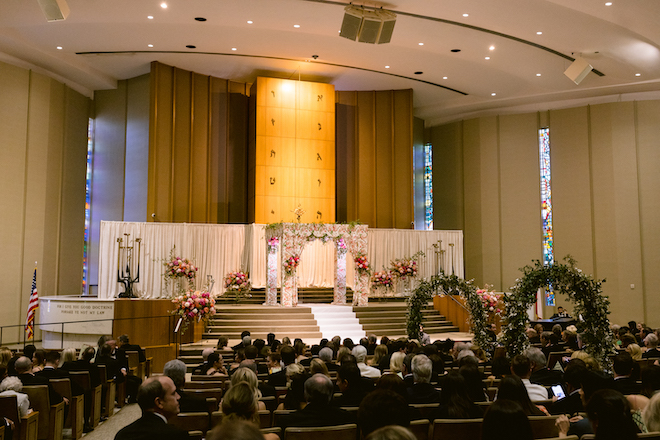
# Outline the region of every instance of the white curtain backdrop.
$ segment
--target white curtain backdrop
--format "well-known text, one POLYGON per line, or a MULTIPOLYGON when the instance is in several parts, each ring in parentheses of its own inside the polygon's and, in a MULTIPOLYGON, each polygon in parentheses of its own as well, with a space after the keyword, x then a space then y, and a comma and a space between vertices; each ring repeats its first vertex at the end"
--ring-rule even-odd
MULTIPOLYGON (((157 298, 169 296, 170 287, 163 277, 163 262, 167 261, 172 247, 176 245, 175 255, 193 260, 199 269, 195 282, 197 288, 203 287, 209 274, 216 280, 213 293, 219 294, 224 291, 223 277, 231 271, 248 270, 253 287, 264 288, 266 283, 266 256, 265 225, 256 224, 244 225, 215 225, 209 224, 113 222, 101 221, 98 298, 104 299, 116 297, 123 289, 117 281, 118 238, 125 238, 124 234, 130 234, 130 240, 141 238, 143 243, 140 258, 140 281, 133 287, 142 298, 157 298)), ((427 256, 418 259, 418 278, 428 278, 436 272, 436 256, 433 245, 437 243, 444 252, 440 266, 447 273, 456 273, 460 278, 464 276, 462 231, 427 231, 384 229, 369 229, 368 234, 369 247, 368 258, 374 270, 380 270, 390 265, 390 261, 396 258, 410 257, 421 249, 427 256)), ((334 282, 334 247, 332 242, 323 244, 319 239, 306 245, 298 271, 298 287, 332 287, 334 282)), ((353 256, 349 253, 347 257, 347 287, 353 287, 354 278, 353 256)))

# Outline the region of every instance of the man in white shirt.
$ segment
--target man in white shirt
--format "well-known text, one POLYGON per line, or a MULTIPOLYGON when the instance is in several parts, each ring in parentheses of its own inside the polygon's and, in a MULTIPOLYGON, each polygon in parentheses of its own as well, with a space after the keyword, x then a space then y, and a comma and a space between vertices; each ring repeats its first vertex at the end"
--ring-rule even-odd
POLYGON ((511 372, 521 379, 526 388, 531 401, 539 401, 548 399, 548 390, 543 386, 531 383, 529 379, 532 372, 531 362, 530 362, 529 358, 523 355, 516 355, 513 359, 511 365, 511 372))
POLYGON ((376 368, 368 366, 365 362, 367 354, 367 348, 361 345, 358 345, 353 348, 352 353, 355 358, 362 377, 374 378, 375 379, 380 378, 381 374, 380 370, 376 368))

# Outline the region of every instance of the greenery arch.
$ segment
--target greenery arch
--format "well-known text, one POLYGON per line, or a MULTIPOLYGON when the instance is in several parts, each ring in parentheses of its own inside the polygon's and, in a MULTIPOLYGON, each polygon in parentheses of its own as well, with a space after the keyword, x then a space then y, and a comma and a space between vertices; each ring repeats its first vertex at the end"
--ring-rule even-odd
POLYGON ((432 276, 429 280, 423 279, 408 300, 407 325, 407 331, 410 338, 419 338, 419 329, 422 322, 422 310, 429 301, 436 295, 458 295, 465 299, 467 308, 470 315, 470 327, 474 337, 473 341, 491 357, 497 344, 489 338, 486 331, 489 325, 488 316, 481 299, 477 292, 477 287, 473 285, 473 280, 464 280, 455 275, 447 275, 441 271, 439 275, 432 276))
POLYGON ((537 289, 551 286, 556 293, 563 293, 575 304, 574 315, 580 318, 577 325, 579 332, 583 332, 582 340, 587 346, 585 350, 596 359, 606 368, 610 366, 609 354, 613 347, 613 338, 608 317, 610 303, 607 297, 602 295, 602 284, 606 280, 597 280, 584 274, 575 266, 575 260, 568 256, 563 259, 567 264, 544 265, 538 260, 534 260, 534 265, 521 268, 523 275, 511 289, 511 294, 504 295, 505 317, 506 330, 501 341, 507 349, 508 356, 512 357, 523 352, 530 345, 524 330, 529 322, 527 311, 535 302, 537 289))

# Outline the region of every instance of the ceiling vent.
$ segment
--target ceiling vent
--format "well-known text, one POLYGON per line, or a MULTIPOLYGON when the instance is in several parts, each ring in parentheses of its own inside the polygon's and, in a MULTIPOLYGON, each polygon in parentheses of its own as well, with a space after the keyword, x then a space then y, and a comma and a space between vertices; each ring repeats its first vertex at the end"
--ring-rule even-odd
POLYGON ((390 42, 396 20, 396 15, 392 12, 381 9, 371 10, 366 10, 361 7, 350 5, 345 8, 345 13, 340 32, 340 36, 354 41, 373 44, 384 44, 390 42))
POLYGON ((44 14, 49 22, 56 21, 61 21, 66 19, 69 14, 70 10, 65 0, 37 0, 44 14))

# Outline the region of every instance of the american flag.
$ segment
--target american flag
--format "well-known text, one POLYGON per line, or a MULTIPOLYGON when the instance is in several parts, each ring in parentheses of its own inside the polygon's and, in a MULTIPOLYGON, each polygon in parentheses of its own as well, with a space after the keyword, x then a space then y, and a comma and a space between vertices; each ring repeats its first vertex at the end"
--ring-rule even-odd
POLYGON ((36 281, 37 271, 35 267, 32 284, 30 297, 25 328, 27 335, 28 340, 32 339, 34 335, 34 322, 36 310, 39 306, 39 304, 36 281))

